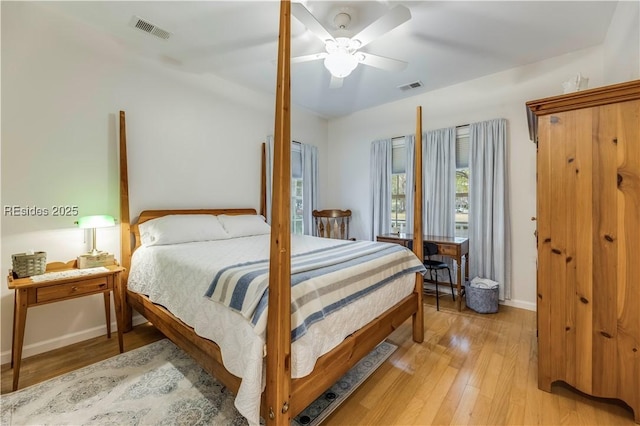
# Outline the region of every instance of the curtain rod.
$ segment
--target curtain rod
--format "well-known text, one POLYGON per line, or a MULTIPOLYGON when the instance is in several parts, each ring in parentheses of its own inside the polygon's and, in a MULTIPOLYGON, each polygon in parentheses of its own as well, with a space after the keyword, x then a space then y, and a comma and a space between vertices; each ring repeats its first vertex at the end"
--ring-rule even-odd
MULTIPOLYGON (((466 124, 464 124, 455 126, 456 129, 464 127, 467 127, 471 125, 468 123, 466 124)), ((397 136, 391 137, 392 141, 394 139, 398 139, 403 138, 407 135, 403 135, 401 136, 397 136)))

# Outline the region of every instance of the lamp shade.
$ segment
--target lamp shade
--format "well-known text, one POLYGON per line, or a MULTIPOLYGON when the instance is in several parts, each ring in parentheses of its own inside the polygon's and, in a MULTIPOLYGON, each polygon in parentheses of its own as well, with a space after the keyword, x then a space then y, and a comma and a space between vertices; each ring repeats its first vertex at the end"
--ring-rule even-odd
POLYGON ((325 58, 324 63, 325 67, 329 70, 332 75, 339 78, 343 78, 347 76, 355 69, 358 64, 358 59, 354 55, 349 53, 346 49, 339 49, 336 51, 331 53, 325 58))
POLYGON ((77 223, 79 228, 87 229, 88 228, 101 228, 106 227, 115 226, 115 220, 112 216, 106 215, 93 215, 79 218, 77 223))

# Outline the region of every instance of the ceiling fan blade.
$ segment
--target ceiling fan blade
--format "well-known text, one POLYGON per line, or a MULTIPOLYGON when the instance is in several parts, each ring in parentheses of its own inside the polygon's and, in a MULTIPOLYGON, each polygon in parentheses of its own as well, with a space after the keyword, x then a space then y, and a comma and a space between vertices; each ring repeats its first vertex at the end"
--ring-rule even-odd
POLYGON ((358 52, 358 55, 362 55, 362 59, 360 63, 371 66, 381 69, 389 71, 400 71, 405 69, 407 65, 407 62, 402 61, 395 59, 385 57, 362 52, 358 52))
POLYGON ((290 59, 291 64, 292 63, 298 63, 312 61, 326 58, 329 55, 325 52, 321 52, 319 53, 302 56, 294 57, 290 59))
POLYGON ((332 74, 331 77, 329 88, 334 89, 341 88, 343 84, 343 78, 333 76, 332 74))
POLYGON ((291 3, 291 11, 294 17, 307 27, 307 29, 315 35, 324 42, 328 40, 334 40, 334 38, 310 12, 307 8, 300 3, 291 3))
POLYGON ((411 19, 411 12, 406 6, 398 5, 387 13, 375 21, 365 28, 359 33, 351 38, 360 42, 360 47, 364 46, 387 32, 392 30, 410 19, 411 19))

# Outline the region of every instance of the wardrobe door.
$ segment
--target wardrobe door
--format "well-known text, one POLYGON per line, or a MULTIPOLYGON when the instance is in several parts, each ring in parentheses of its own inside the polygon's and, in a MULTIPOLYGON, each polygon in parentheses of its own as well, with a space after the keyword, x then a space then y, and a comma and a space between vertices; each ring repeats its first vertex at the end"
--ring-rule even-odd
POLYGON ((598 198, 597 237, 598 243, 594 269, 596 273, 594 277, 598 291, 595 297, 607 297, 599 303, 594 320, 594 337, 601 345, 594 349, 594 381, 595 395, 610 396, 621 399, 634 408, 636 421, 640 421, 640 100, 617 103, 600 107, 600 150, 593 155, 597 157, 597 182, 598 198))
POLYGON ((538 214, 538 316, 539 350, 539 385, 541 389, 550 390, 552 381, 562 380, 575 386, 586 392, 591 391, 592 350, 592 276, 593 266, 591 261, 593 249, 591 239, 593 210, 592 170, 593 146, 591 132, 592 128, 591 111, 575 110, 540 117, 538 147, 538 214))

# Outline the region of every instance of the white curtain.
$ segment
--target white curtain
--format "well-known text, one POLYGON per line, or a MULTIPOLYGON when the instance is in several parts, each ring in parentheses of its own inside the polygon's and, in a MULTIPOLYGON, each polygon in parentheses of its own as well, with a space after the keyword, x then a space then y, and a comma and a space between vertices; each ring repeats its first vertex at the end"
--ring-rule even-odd
POLYGON ((499 282, 499 298, 502 300, 511 298, 510 283, 510 247, 506 168, 506 153, 507 123, 505 118, 470 124, 469 230, 470 258, 470 278, 478 277, 490 279, 499 282))
POLYGON ((385 139, 372 142, 370 162, 370 174, 372 206, 371 210, 372 214, 372 225, 370 239, 374 241, 377 235, 390 233, 391 223, 391 187, 392 153, 392 139, 385 139))
POLYGON ((317 209, 318 187, 318 149, 314 146, 305 144, 301 144, 302 164, 303 192, 303 232, 307 235, 314 235, 314 226, 312 213, 314 209, 317 209))
POLYGON ((415 172, 415 136, 409 135, 404 137, 404 141, 406 150, 406 164, 405 169, 406 177, 405 200, 406 233, 413 233, 413 221, 414 199, 413 195, 415 172))
MULTIPOLYGON (((317 208, 318 179, 318 152, 317 147, 297 142, 292 142, 292 151, 291 149, 292 161, 291 166, 292 170, 292 174, 301 176, 303 180, 303 225, 304 233, 312 236, 314 227, 313 224, 312 213, 313 209, 317 208), (294 148, 294 144, 299 146, 294 148)), ((273 167, 273 136, 269 135, 266 139, 266 154, 265 158, 266 178, 266 217, 267 223, 271 223, 273 167)))
POLYGON ((423 189, 424 211, 424 234, 429 235, 451 237, 455 237, 455 220, 456 168, 455 157, 456 129, 454 127, 430 131, 424 134, 423 153, 424 184, 423 189))

